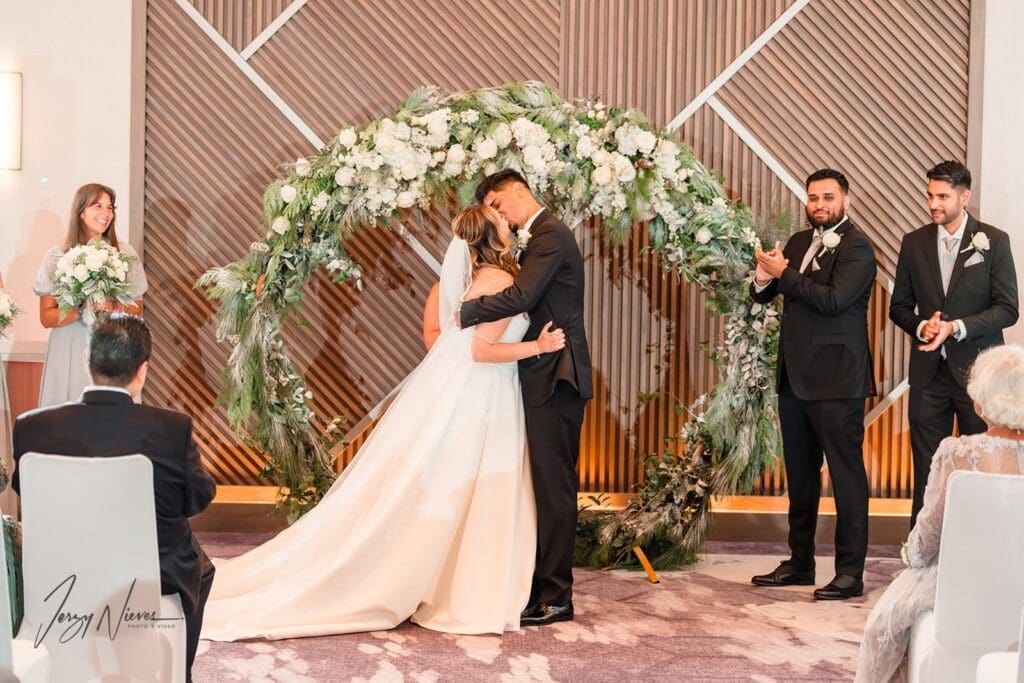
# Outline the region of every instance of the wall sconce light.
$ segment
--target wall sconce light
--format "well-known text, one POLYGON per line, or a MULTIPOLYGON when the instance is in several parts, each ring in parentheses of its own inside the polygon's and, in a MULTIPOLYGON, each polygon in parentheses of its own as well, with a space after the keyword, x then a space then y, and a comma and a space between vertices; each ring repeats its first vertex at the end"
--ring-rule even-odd
POLYGON ((22 74, 15 72, 0 73, 0 169, 11 170, 21 170, 22 126, 22 74))

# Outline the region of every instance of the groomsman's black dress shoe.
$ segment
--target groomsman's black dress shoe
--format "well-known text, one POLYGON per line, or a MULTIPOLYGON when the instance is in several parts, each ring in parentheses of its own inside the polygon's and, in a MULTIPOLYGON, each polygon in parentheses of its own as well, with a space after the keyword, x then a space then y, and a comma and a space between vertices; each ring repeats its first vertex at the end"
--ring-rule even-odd
POLYGON ((815 577, 815 573, 813 570, 804 572, 795 570, 788 561, 783 561, 776 569, 767 574, 754 576, 751 580, 754 585, 775 587, 793 585, 797 585, 804 586, 813 585, 815 577))
POLYGON ((562 621, 568 621, 573 619, 574 614, 572 604, 564 605, 541 604, 529 606, 521 613, 520 622, 520 626, 533 626, 544 625, 562 621))
POLYGON ((813 595, 816 600, 844 600, 849 598, 861 596, 863 593, 863 583, 861 579, 846 575, 837 575, 832 581, 823 587, 815 590, 813 595))

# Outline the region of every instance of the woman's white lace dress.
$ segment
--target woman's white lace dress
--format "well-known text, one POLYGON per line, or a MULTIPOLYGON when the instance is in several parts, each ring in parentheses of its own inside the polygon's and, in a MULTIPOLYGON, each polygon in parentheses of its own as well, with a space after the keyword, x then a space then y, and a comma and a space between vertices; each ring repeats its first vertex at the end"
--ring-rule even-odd
POLYGON ((906 679, 904 660, 910 637, 910 628, 919 615, 934 608, 937 568, 947 483, 954 470, 966 470, 1005 474, 1024 474, 1024 442, 980 434, 944 439, 934 455, 922 509, 907 544, 910 566, 896 577, 877 602, 868 619, 859 656, 855 682, 871 683, 906 679))

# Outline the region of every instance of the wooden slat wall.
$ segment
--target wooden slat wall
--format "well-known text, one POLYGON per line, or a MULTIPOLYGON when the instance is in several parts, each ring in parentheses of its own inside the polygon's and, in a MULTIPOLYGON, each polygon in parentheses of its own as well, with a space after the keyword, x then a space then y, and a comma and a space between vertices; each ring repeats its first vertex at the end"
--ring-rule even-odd
MULTIPOLYGON (((547 0, 403 3, 398 0, 309 1, 248 60, 259 75, 324 141, 340 128, 389 112, 415 88, 429 83, 455 89, 528 79, 546 80, 567 97, 596 96, 613 105, 640 108, 656 126, 665 126, 789 7, 792 0, 547 0)), ((811 2, 715 94, 798 184, 813 169, 829 164, 845 170, 853 185, 851 214, 875 242, 882 274, 891 277, 901 235, 927 219, 921 202, 924 169, 942 158, 965 158, 969 0, 927 5, 911 0, 872 0, 859 3, 811 2)), ((238 443, 214 402, 225 351, 213 341, 213 307, 190 286, 204 269, 239 258, 259 232, 261 193, 283 162, 314 152, 313 147, 172 0, 148 0, 145 262, 152 283, 146 313, 155 328, 157 358, 147 388, 147 400, 192 412, 205 460, 223 484, 259 484, 260 458, 238 443)), ((720 321, 707 315, 699 291, 663 277, 643 248, 643 236, 623 248, 601 243, 596 224, 584 224, 575 231, 586 261, 589 294, 585 311, 595 365, 595 399, 587 408, 580 464, 582 490, 627 492, 641 477, 635 454, 660 449, 662 436, 679 426, 671 397, 640 406, 637 392, 659 391, 689 402, 717 381, 701 345, 719 339, 720 321)), ((391 233, 366 231, 353 240, 352 250, 368 270, 363 294, 318 278, 285 335, 315 394, 314 407, 326 420, 341 413, 354 425, 423 357, 418 327, 423 303, 435 276, 400 238, 391 233)), ((676 132, 708 168, 722 175, 730 196, 748 203, 762 220, 781 213, 802 220, 801 202, 759 156, 706 104, 676 132)), ((905 395, 867 429, 865 455, 874 495, 906 497, 910 487, 905 395)), ((239 52, 245 48, 290 2, 193 1, 196 8, 239 52)), ((884 278, 875 288, 870 315, 876 373, 883 396, 905 377, 908 341, 888 321, 884 278)), ((437 211, 420 226, 411 218, 403 222, 437 259, 445 251, 448 215, 437 211)), ((780 495, 785 483, 778 472, 765 474, 756 492, 780 495)), ((363 432, 339 457, 346 464, 369 432, 363 432)))

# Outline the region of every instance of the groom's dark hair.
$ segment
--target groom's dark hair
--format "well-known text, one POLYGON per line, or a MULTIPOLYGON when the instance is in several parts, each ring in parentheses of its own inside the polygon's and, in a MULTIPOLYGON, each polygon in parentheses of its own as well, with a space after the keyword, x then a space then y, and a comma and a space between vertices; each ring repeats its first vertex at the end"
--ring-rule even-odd
POLYGON ((148 325, 140 317, 119 313, 115 313, 96 322, 92 328, 89 345, 88 366, 93 382, 99 385, 125 387, 132 381, 143 362, 149 360, 151 349, 151 335, 148 325))
POLYGON ((477 203, 482 203, 487 195, 493 191, 499 191, 509 184, 516 183, 521 184, 530 190, 529 184, 526 180, 520 173, 513 169, 503 169, 485 177, 476 188, 475 193, 475 199, 477 203))

